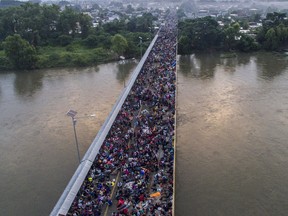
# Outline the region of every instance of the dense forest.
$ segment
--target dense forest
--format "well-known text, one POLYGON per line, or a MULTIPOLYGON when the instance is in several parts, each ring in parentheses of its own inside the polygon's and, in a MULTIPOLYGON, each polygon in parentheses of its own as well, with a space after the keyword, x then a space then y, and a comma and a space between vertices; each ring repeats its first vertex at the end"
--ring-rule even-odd
POLYGON ((6 8, 0 10, 0 40, 1 44, 0 59, 0 69, 27 69, 57 67, 78 66, 85 66, 118 59, 121 54, 127 57, 140 57, 141 49, 145 50, 153 36, 153 31, 151 31, 152 23, 156 18, 150 13, 145 13, 140 17, 131 17, 133 18, 122 17, 111 22, 107 23, 98 23, 98 25, 93 27, 92 22, 92 18, 88 15, 68 7, 61 11, 59 6, 53 5, 52 6, 27 3, 20 6, 6 8), (144 38, 140 45, 139 37, 144 38))
POLYGON ((195 19, 187 19, 180 21, 178 26, 179 30, 179 37, 178 54, 189 54, 196 50, 208 50, 243 51, 245 52, 259 50, 261 49, 269 51, 277 51, 283 49, 285 49, 288 44, 288 21, 285 13, 279 13, 275 12, 273 13, 268 13, 265 19, 261 20, 262 26, 255 28, 248 33, 240 30, 246 30, 250 27, 248 24, 249 20, 238 20, 234 22, 220 22, 224 25, 220 25, 218 21, 211 17, 207 17, 195 19))

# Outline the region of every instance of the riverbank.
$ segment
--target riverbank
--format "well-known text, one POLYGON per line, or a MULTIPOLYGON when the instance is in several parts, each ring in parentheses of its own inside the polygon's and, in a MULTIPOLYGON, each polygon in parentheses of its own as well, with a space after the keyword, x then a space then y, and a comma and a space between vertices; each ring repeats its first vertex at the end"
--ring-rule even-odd
MULTIPOLYGON (((35 69, 62 68, 94 66, 102 63, 106 63, 119 60, 119 56, 112 51, 102 48, 87 48, 79 45, 77 46, 55 47, 50 46, 40 47, 37 51, 37 58, 38 58, 35 69)), ((6 56, 4 50, 0 50, 0 71, 15 70, 15 69, 6 56)))

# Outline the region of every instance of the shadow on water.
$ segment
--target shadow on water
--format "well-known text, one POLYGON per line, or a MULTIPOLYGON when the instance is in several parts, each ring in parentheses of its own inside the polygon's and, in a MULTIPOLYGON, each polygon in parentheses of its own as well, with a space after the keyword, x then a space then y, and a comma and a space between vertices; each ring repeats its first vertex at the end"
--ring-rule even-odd
MULTIPOLYGON (((210 53, 196 53, 191 55, 179 56, 179 71, 186 77, 190 77, 204 79, 209 79, 214 77, 217 65, 223 67, 224 71, 230 73, 235 73, 237 66, 244 66, 250 64, 251 58, 255 58, 254 55, 243 53, 238 53, 234 55, 224 54, 219 53, 221 52, 212 52, 210 53)), ((283 63, 281 68, 285 68, 283 65, 283 63)))
POLYGON ((119 62, 117 66, 118 70, 116 77, 116 78, 119 82, 121 84, 122 82, 125 86, 125 83, 127 80, 132 69, 134 69, 136 64, 134 61, 123 61, 119 62))
POLYGON ((180 58, 179 62, 178 81, 181 85, 178 89, 178 105, 177 120, 179 124, 177 128, 176 195, 176 215, 193 215, 197 216, 214 215, 252 216, 257 215, 287 215, 288 209, 286 202, 278 202, 287 199, 287 184, 288 180, 287 169, 287 154, 287 134, 288 124, 287 117, 282 110, 287 107, 288 61, 287 57, 270 53, 237 53, 236 58, 221 58, 220 63, 216 65, 215 79, 211 82, 204 82, 200 79, 190 79, 192 68, 189 57, 180 58), (274 79, 268 82, 264 79, 274 79), (229 74, 231 70, 234 74, 229 74))
POLYGON ((97 72, 101 71, 100 70, 99 66, 95 66, 94 68, 93 66, 93 71, 97 72))
POLYGON ((179 58, 179 69, 184 76, 191 76, 195 78, 208 79, 214 77, 215 70, 216 66, 220 63, 220 54, 218 53, 208 53, 210 54, 204 53, 196 53, 191 55, 181 56, 179 58))
POLYGON ((287 70, 288 63, 287 58, 285 58, 281 55, 280 54, 276 54, 272 55, 271 53, 260 53, 256 56, 257 68, 257 73, 260 78, 267 80, 271 80, 277 76, 281 75, 283 72, 287 70))
POLYGON ((220 62, 221 65, 224 66, 225 71, 230 73, 234 73, 236 71, 236 67, 239 66, 243 65, 243 66, 248 64, 249 62, 250 64, 251 55, 247 55, 246 53, 238 53, 234 55, 232 55, 229 57, 222 57, 226 54, 222 55, 220 62))
POLYGON ((249 64, 254 55, 253 54, 241 53, 237 53, 237 64, 238 66, 245 65, 249 64))
POLYGON ((63 72, 65 73, 74 74, 78 74, 80 72, 90 73, 99 72, 100 70, 100 68, 98 68, 102 65, 95 65, 97 66, 89 67, 80 67, 68 68, 68 70, 64 68, 63 72))
POLYGON ((41 90, 42 86, 42 80, 44 75, 43 72, 37 71, 17 71, 15 73, 14 88, 16 93, 20 96, 32 96, 39 90, 41 90))

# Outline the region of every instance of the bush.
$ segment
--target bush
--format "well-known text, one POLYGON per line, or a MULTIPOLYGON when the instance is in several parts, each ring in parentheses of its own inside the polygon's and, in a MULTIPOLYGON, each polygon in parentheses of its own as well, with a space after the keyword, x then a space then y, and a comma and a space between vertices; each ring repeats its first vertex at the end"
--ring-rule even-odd
POLYGON ((15 33, 15 35, 7 37, 4 42, 4 48, 6 56, 16 69, 33 69, 35 66, 37 62, 38 58, 35 47, 30 45, 30 44, 19 35, 15 33))
POLYGON ((49 55, 49 60, 52 61, 59 61, 60 57, 61 56, 57 53, 53 53, 49 55))
POLYGON ((71 36, 65 35, 61 35, 60 37, 59 35, 58 41, 59 45, 64 46, 66 46, 72 43, 73 39, 71 36))
POLYGON ((71 54, 67 53, 65 53, 62 58, 64 61, 64 62, 68 63, 72 61, 73 57, 71 54))
POLYGON ((109 55, 108 51, 102 48, 97 48, 93 50, 93 59, 94 63, 104 62, 109 60, 109 55))
POLYGON ((3 57, 1 55, 0 60, 0 70, 5 70, 13 68, 12 67, 12 66, 9 60, 7 59, 9 58, 3 57))
POLYGON ((49 56, 40 56, 38 59, 36 66, 36 68, 49 68, 53 66, 55 64, 51 64, 51 62, 49 58, 49 56))
POLYGON ((66 51, 70 52, 74 52, 75 50, 74 46, 71 44, 66 47, 66 51))
POLYGON ((98 43, 98 39, 96 35, 90 35, 84 40, 83 41, 84 45, 90 48, 92 48, 96 47, 98 43))
POLYGON ((84 67, 82 66, 87 66, 89 65, 89 61, 87 57, 85 57, 82 55, 75 55, 73 59, 73 63, 75 66, 84 67))

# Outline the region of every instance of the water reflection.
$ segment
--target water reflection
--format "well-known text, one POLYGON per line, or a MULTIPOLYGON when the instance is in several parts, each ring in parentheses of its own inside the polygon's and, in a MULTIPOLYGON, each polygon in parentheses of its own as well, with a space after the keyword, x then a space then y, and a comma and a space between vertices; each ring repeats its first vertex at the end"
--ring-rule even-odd
POLYGON ((187 57, 179 59, 178 85, 177 140, 176 180, 176 215, 191 215, 195 216, 214 215, 252 216, 257 215, 287 215, 288 209, 287 203, 282 200, 287 200, 288 168, 288 160, 286 160, 288 154, 287 141, 288 119, 286 114, 288 93, 286 88, 288 79, 287 60, 282 56, 276 56, 271 53, 239 54, 233 58, 221 58, 218 64, 219 56, 214 59, 209 55, 209 61, 202 61, 201 57, 194 54, 193 58, 198 60, 200 77, 200 68, 205 64, 212 64, 211 69, 215 75, 207 83, 192 75, 196 61, 187 57), (274 78, 268 82, 262 78, 274 78), (214 67, 216 61, 216 70, 214 67))
POLYGON ((189 76, 203 79, 212 78, 214 75, 216 67, 220 62, 220 54, 218 53, 208 53, 210 54, 204 53, 197 53, 192 55, 186 56, 180 56, 179 59, 179 68, 181 72, 184 76, 189 76))
POLYGON ((192 69, 195 69, 195 67, 193 63, 192 58, 194 58, 194 55, 181 55, 183 56, 179 56, 179 63, 178 61, 179 69, 181 70, 179 70, 184 76, 188 76, 192 71, 192 69))
POLYGON ((236 70, 237 62, 237 58, 235 57, 230 57, 226 58, 221 58, 221 65, 223 65, 226 72, 234 73, 236 70))
POLYGON ((34 93, 42 88, 42 80, 44 75, 42 72, 38 71, 28 71, 22 72, 24 71, 15 72, 14 88, 16 93, 21 96, 32 96, 34 93))
POLYGON ((100 70, 99 66, 95 66, 94 68, 93 66, 93 70, 96 72, 99 72, 100 70))
POLYGON ((117 65, 117 69, 118 69, 117 73, 116 78, 119 82, 119 83, 123 83, 124 87, 125 85, 125 83, 127 79, 128 78, 131 71, 131 70, 135 68, 135 62, 133 61, 127 60, 124 62, 119 62, 117 65))
POLYGON ((253 54, 249 55, 246 54, 248 53, 237 53, 237 64, 238 66, 242 65, 246 66, 245 65, 249 64, 254 55, 253 54))
POLYGON ((287 60, 278 54, 273 54, 273 55, 269 53, 261 53, 259 54, 258 54, 256 59, 257 63, 257 73, 259 77, 263 79, 270 80, 277 76, 281 75, 283 72, 287 70, 287 60))
MULTIPOLYGON (((66 68, 24 72, 10 72, 6 74, 0 74, 0 86, 2 93, 0 100, 0 108, 1 112, 0 119, 0 194, 5 195, 0 197, 0 215, 48 215, 59 198, 74 172, 77 161, 73 131, 70 119, 65 114, 69 108, 75 108, 79 113, 79 117, 95 113, 97 118, 84 118, 77 122, 77 133, 79 142, 80 154, 83 156, 108 115, 123 88, 122 84, 116 78, 118 63, 113 62, 90 68, 66 68), (21 178, 21 184, 18 183, 21 178)), ((126 66, 127 72, 133 69, 130 63, 126 66)), ((122 74, 126 71, 121 64, 122 74)))
MULTIPOLYGON (((94 66, 96 67, 88 67, 86 71, 90 73, 97 72, 99 72, 100 69, 99 66, 94 66)), ((80 70, 83 70, 83 68, 80 68, 80 70)))
POLYGON ((237 69, 238 66, 244 66, 250 63, 251 57, 251 56, 244 53, 238 53, 236 54, 230 53, 226 54, 221 55, 221 61, 220 61, 222 66, 224 66, 224 68, 225 72, 234 73, 237 69))
POLYGON ((287 70, 288 63, 287 59, 280 54, 273 54, 264 52, 262 53, 251 54, 247 55, 246 53, 238 53, 234 55, 228 56, 216 52, 207 54, 203 53, 197 53, 190 55, 183 56, 179 56, 179 71, 186 77, 198 78, 202 79, 213 78, 215 74, 216 67, 222 67, 224 71, 232 74, 237 71, 237 67, 247 66, 253 62, 256 64, 257 75, 259 78, 269 80, 275 77, 280 75, 287 70))
POLYGON ((179 56, 179 71, 186 77, 198 78, 202 79, 213 78, 215 74, 216 67, 218 66, 223 67, 224 71, 229 73, 233 73, 237 71, 237 67, 242 66, 248 66, 253 60, 257 68, 257 76, 263 79, 270 80, 286 71, 288 64, 288 60, 279 54, 264 53, 259 53, 248 55, 245 53, 238 53, 234 55, 228 56, 215 52, 216 53, 197 53, 190 55, 183 56, 179 56))

